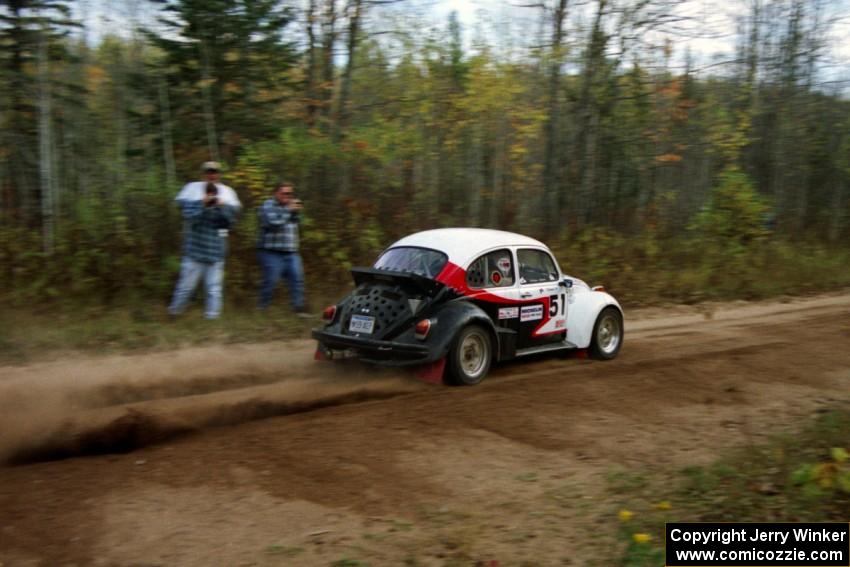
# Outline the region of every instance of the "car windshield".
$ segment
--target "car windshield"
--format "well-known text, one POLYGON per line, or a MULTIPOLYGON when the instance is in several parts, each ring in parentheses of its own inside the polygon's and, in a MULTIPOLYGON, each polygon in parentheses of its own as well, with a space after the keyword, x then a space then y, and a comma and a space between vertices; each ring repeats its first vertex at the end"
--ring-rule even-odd
POLYGON ((414 247, 398 247, 387 250, 375 263, 373 267, 380 269, 415 273, 432 279, 441 272, 447 261, 447 256, 440 252, 430 249, 414 247))

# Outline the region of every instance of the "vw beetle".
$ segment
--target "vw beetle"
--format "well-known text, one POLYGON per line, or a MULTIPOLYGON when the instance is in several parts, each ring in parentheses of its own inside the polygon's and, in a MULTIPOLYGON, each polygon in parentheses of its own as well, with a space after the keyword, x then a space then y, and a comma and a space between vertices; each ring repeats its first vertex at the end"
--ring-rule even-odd
POLYGON ((316 358, 325 359, 352 355, 368 362, 384 365, 423 367, 426 379, 462 385, 477 385, 488 373, 491 363, 542 352, 569 349, 587 349, 597 359, 608 360, 616 357, 623 343, 623 312, 617 301, 601 287, 590 288, 584 281, 564 274, 548 247, 534 239, 510 232, 472 228, 445 228, 416 233, 399 240, 382 252, 372 267, 351 269, 356 287, 352 293, 323 311, 324 326, 311 333, 318 342, 316 358))

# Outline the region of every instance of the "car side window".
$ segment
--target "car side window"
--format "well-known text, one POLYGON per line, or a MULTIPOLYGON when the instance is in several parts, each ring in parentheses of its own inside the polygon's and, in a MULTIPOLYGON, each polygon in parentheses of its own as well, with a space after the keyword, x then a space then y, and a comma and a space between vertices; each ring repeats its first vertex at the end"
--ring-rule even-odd
POLYGON ((471 263, 467 271, 467 285, 473 289, 508 287, 514 285, 515 277, 512 255, 509 249, 502 249, 483 255, 471 263))
POLYGON ((550 255, 542 250, 532 249, 519 249, 517 255, 519 266, 520 284, 532 284, 544 282, 549 282, 558 280, 558 271, 550 255))

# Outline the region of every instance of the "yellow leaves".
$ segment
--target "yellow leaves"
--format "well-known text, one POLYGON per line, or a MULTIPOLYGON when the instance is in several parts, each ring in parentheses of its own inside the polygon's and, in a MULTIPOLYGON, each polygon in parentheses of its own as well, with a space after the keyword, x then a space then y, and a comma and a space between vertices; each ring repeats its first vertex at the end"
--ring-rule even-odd
POLYGON ((667 153, 655 157, 655 161, 662 163, 673 163, 678 162, 682 160, 682 156, 678 154, 672 153, 667 153))
POLYGON ((524 158, 529 152, 528 147, 524 144, 516 143, 509 146, 509 153, 512 159, 517 160, 524 158))
POLYGON ((804 490, 811 491, 812 487, 826 490, 835 489, 845 492, 850 493, 850 459, 850 453, 842 447, 833 447, 830 451, 831 461, 816 463, 806 463, 797 468, 791 475, 791 480, 794 484, 802 486, 804 490))
POLYGON ((106 73, 103 68, 95 65, 88 65, 85 69, 86 88, 92 92, 97 91, 106 78, 106 73))
POLYGON ((246 152, 232 172, 231 177, 237 186, 243 187, 250 193, 253 200, 258 203, 262 201, 270 192, 270 188, 268 184, 267 175, 268 170, 266 165, 254 152, 246 152))
POLYGON ((231 94, 236 94, 242 92, 242 86, 237 83, 233 82, 226 82, 223 87, 224 92, 231 94))
POLYGON ((731 163, 735 163, 740 157, 742 151, 750 142, 751 119, 747 111, 729 111, 719 105, 713 104, 711 112, 708 116, 708 129, 707 138, 710 144, 709 151, 718 154, 731 163))
MULTIPOLYGON (((650 513, 645 517, 646 521, 631 523, 636 516, 635 512, 625 508, 618 510, 617 517, 622 525, 619 530, 619 538, 623 541, 630 541, 638 546, 648 546, 657 538, 648 531, 641 531, 651 527, 646 523, 651 521, 658 516, 650 513)), ((651 505, 655 510, 668 511, 673 508, 669 500, 663 500, 651 505)))
POLYGON ((812 473, 813 477, 822 488, 831 488, 834 484, 834 478, 837 472, 837 465, 834 463, 819 463, 814 466, 812 473))
POLYGON ((679 78, 672 78, 666 85, 662 85, 659 90, 660 94, 667 98, 672 99, 676 99, 681 95, 682 91, 682 80, 679 78))

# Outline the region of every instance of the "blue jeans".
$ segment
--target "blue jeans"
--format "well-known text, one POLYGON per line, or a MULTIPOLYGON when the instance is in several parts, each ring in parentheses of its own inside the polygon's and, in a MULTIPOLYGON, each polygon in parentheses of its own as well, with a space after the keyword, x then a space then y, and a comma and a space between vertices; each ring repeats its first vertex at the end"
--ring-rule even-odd
POLYGON ((217 319, 221 313, 222 297, 222 289, 224 261, 212 262, 200 262, 187 257, 182 258, 180 274, 168 312, 173 315, 177 315, 183 311, 187 303, 198 284, 203 277, 206 295, 205 315, 207 319, 217 319))
POLYGON ((289 253, 265 250, 258 250, 258 260, 262 270, 262 281, 259 300, 259 307, 264 310, 271 303, 276 285, 281 278, 285 278, 288 284, 293 310, 300 311, 304 309, 304 272, 300 255, 296 252, 289 253))

